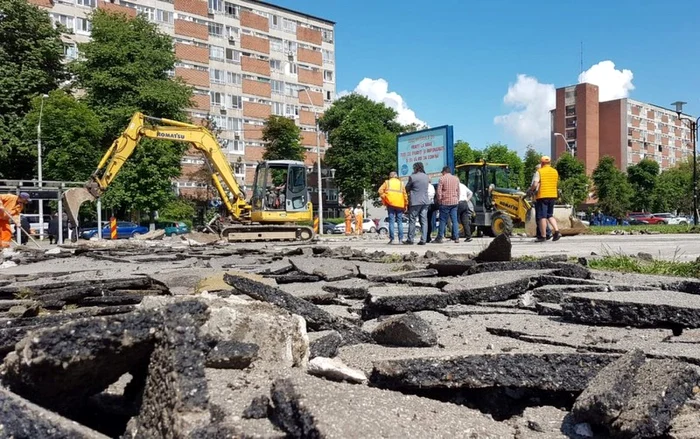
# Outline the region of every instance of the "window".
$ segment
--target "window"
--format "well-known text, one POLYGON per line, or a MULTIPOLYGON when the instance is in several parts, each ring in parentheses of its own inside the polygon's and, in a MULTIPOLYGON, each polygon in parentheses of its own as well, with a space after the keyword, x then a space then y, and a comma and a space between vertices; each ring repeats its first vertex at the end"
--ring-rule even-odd
POLYGON ((76 18, 75 27, 75 29, 76 33, 85 34, 89 34, 91 30, 91 23, 88 19, 84 18, 76 18))
POLYGON ((148 21, 155 22, 155 9, 153 8, 136 4, 122 1, 121 4, 128 7, 136 10, 139 15, 143 15, 148 21))
POLYGON ((218 23, 211 22, 207 22, 209 35, 211 36, 222 37, 223 35, 223 25, 218 23))
POLYGON ((234 174, 239 175, 245 175, 245 164, 243 163, 232 163, 234 174))
POLYGON ((323 58, 323 62, 326 63, 330 64, 334 64, 334 52, 329 50, 322 50, 323 58))
POLYGON ((331 91, 327 91, 326 94, 326 100, 331 101, 332 99, 332 93, 331 91))
POLYGON ((227 78, 226 80, 227 84, 236 85, 241 85, 242 81, 242 79, 241 74, 232 72, 227 72, 227 78))
POLYGON ((285 40, 284 43, 284 51, 289 54, 296 55, 297 49, 297 43, 293 41, 285 40))
POLYGON ((575 106, 573 105, 569 106, 566 106, 566 115, 567 117, 574 116, 576 115, 575 106))
POLYGON ((290 63, 292 62, 286 64, 288 64, 288 70, 287 74, 296 75, 298 71, 297 65, 294 63, 290 63))
POLYGON ((174 12, 157 9, 159 10, 156 10, 156 19, 158 22, 172 24, 173 22, 173 13, 174 12))
POLYGON ((287 32, 296 34, 297 25, 296 21, 285 19, 283 18, 282 22, 283 26, 283 30, 287 32))
POLYGON ((76 0, 75 3, 80 6, 95 8, 96 0, 76 0))
POLYGON ((72 60, 77 58, 78 54, 77 48, 75 44, 64 44, 64 57, 69 60, 72 60))
POLYGON ((224 9, 225 15, 229 17, 238 18, 239 12, 239 7, 229 2, 224 2, 224 9))
POLYGON ((329 82, 333 82, 333 72, 331 71, 325 70, 324 73, 324 81, 329 82))
POLYGON ((282 71, 282 64, 280 60, 275 60, 271 59, 270 62, 270 66, 271 70, 276 71, 282 71))
POLYGON ((576 96, 576 91, 574 88, 573 90, 569 90, 565 92, 565 99, 574 99, 576 96))
POLYGON ((290 117, 297 117, 299 113, 299 107, 294 105, 289 104, 285 104, 285 116, 290 117))
POLYGON ((51 14, 51 18, 55 28, 59 24, 67 28, 68 30, 73 31, 74 29, 74 17, 65 15, 57 14, 51 14))
POLYGON ((226 34, 227 38, 231 39, 233 38, 234 39, 238 37, 240 33, 240 29, 232 26, 226 26, 226 34))
POLYGON ((570 130, 566 130, 566 137, 569 139, 575 139, 576 137, 576 129, 572 129, 570 130))
POLYGON ((210 91, 210 95, 211 105, 219 106, 222 105, 223 99, 223 94, 219 92, 210 91))
POLYGON ((283 40, 281 39, 270 37, 269 42, 270 40, 270 50, 276 52, 282 52, 283 50, 283 40))
POLYGON ((269 27, 272 29, 280 29, 280 18, 276 15, 270 15, 269 18, 269 27))
POLYGON ((224 51, 223 47, 217 46, 212 46, 214 45, 210 46, 210 59, 219 61, 223 61, 224 59, 224 51))
POLYGON ((662 145, 658 145, 658 152, 663 152, 663 148, 662 145))
POLYGON ((235 63, 240 63, 241 61, 241 52, 233 49, 227 48, 226 51, 226 62, 235 63))
POLYGON ((321 32, 323 41, 330 43, 333 43, 333 32, 332 30, 322 29, 321 32))
POLYGON ((285 84, 284 88, 284 92, 286 96, 297 97, 299 92, 297 86, 290 84, 285 84))
POLYGON ((212 83, 224 84, 225 80, 225 75, 223 70, 217 69, 210 69, 210 79, 212 83))
POLYGON ((221 0, 208 0, 208 7, 209 11, 216 12, 222 12, 224 9, 224 2, 221 0))
POLYGON ((280 116, 284 116, 284 104, 279 102, 272 102, 272 114, 280 116))
POLYGON ((232 95, 227 93, 226 98, 226 106, 230 108, 241 108, 242 106, 242 101, 240 96, 232 95))
POLYGON ((276 80, 272 80, 271 83, 271 89, 272 93, 277 94, 282 94, 283 92, 284 83, 281 81, 276 80))

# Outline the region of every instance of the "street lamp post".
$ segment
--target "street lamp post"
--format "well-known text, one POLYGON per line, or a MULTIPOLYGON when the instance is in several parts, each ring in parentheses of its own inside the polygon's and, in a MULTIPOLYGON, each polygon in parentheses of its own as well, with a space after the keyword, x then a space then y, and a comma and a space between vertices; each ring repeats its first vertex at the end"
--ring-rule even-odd
POLYGON ((572 147, 570 148, 567 138, 561 133, 557 132, 555 132, 552 134, 556 137, 557 136, 561 136, 565 143, 565 147, 567 151, 572 153, 572 156, 575 156, 575 149, 572 147))
MULTIPOLYGON (((314 111, 316 130, 316 138, 317 160, 317 173, 318 177, 317 181, 318 191, 318 209, 319 227, 318 234, 323 235, 323 203, 321 167, 320 135, 319 117, 318 112, 314 107, 314 111)), ((308 88, 300 88, 306 93, 310 103, 315 107, 312 99, 308 91, 308 88)))
POLYGON ((700 122, 700 117, 695 120, 686 117, 682 117, 682 110, 683 106, 687 102, 677 101, 671 104, 675 106, 677 115, 682 122, 684 121, 688 123, 690 130, 690 134, 693 151, 693 177, 692 186, 693 216, 693 224, 697 226, 698 224, 698 208, 697 199, 698 195, 697 190, 697 147, 696 143, 697 139, 698 125, 700 122))
MULTIPOLYGON (((43 111, 44 99, 48 97, 47 93, 41 96, 40 113, 37 128, 37 140, 38 162, 38 187, 41 188, 43 183, 42 160, 41 126, 43 111)), ((43 208, 43 200, 40 196, 38 202, 39 223, 40 239, 43 239, 44 233, 43 208)))

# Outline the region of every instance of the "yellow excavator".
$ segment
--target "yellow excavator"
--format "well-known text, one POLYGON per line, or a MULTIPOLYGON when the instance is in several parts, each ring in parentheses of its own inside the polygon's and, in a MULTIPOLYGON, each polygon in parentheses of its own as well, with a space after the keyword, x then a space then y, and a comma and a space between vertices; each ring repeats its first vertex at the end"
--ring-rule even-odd
POLYGON ((312 239, 315 233, 311 227, 297 224, 312 221, 312 205, 307 187, 306 168, 303 162, 286 160, 262 161, 257 165, 251 202, 247 202, 243 191, 239 185, 229 162, 213 134, 205 127, 163 118, 150 117, 140 113, 134 113, 126 130, 111 145, 84 187, 71 189, 65 192, 63 198, 69 219, 74 225, 78 225, 78 213, 81 205, 87 201, 93 201, 101 196, 117 176, 124 163, 130 158, 141 139, 146 138, 167 140, 188 143, 204 155, 210 166, 213 182, 231 218, 220 219, 215 229, 227 241, 277 241, 281 240, 304 241, 312 239))
MULTIPOLYGON (((491 236, 497 236, 504 233, 508 235, 512 234, 514 224, 524 225, 527 236, 535 236, 536 230, 534 207, 534 202, 529 199, 528 194, 520 190, 510 188, 509 165, 500 163, 488 163, 482 160, 481 162, 461 164, 456 167, 458 177, 473 193, 472 203, 476 212, 471 225, 491 236)), ((589 232, 588 228, 574 216, 572 207, 567 205, 556 205, 554 215, 563 236, 570 236, 589 232)))

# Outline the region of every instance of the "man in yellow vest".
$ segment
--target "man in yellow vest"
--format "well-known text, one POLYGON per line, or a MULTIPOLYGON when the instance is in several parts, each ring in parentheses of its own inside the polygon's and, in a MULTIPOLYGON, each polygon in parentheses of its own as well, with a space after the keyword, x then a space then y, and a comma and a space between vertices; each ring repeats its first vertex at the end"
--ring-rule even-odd
POLYGON ((389 244, 392 244, 394 240, 394 221, 398 221, 398 233, 399 243, 403 242, 404 235, 403 230, 403 213, 407 210, 408 199, 403 182, 398 177, 397 173, 392 171, 389 175, 389 179, 384 182, 378 191, 383 204, 387 207, 388 214, 389 244))
POLYGON ((557 170, 551 166, 551 159, 547 156, 542 156, 541 161, 541 167, 537 171, 533 179, 531 189, 535 194, 535 208, 539 231, 538 237, 536 239, 537 242, 544 242, 548 222, 553 232, 552 237, 553 242, 559 240, 561 237, 554 214, 554 206, 558 197, 558 182, 559 178, 557 170))
POLYGON ((350 205, 344 210, 345 228, 345 235, 349 235, 352 234, 353 209, 350 205))

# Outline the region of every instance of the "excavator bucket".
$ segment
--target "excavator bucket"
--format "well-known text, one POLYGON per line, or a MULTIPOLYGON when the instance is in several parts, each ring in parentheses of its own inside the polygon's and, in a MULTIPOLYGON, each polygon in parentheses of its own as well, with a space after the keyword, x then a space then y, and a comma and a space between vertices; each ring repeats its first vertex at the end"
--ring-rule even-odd
MULTIPOLYGON (((555 205, 554 214, 559 229, 562 236, 572 236, 589 233, 590 229, 574 215, 571 206, 567 205, 555 205)), ((536 231, 535 212, 533 207, 527 217, 527 220, 525 226, 525 230, 528 237, 536 237, 536 231)))
POLYGON ((64 209, 67 214, 69 221, 74 225, 78 225, 78 216, 81 205, 85 202, 90 201, 94 201, 95 197, 85 188, 72 188, 63 193, 63 197, 64 209))

